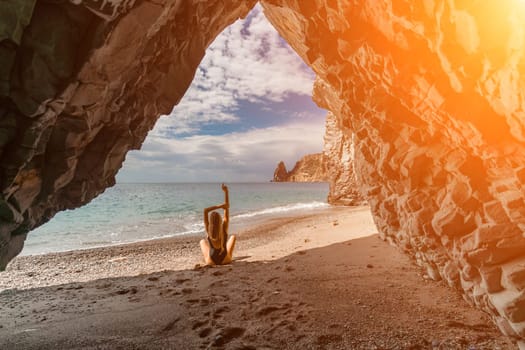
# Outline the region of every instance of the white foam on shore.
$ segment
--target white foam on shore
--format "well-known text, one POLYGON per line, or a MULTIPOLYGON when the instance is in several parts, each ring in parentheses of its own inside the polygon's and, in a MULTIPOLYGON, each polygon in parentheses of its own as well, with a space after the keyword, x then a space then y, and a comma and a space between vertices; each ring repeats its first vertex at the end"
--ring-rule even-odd
POLYGON ((257 216, 264 215, 279 214, 290 213, 288 212, 311 210, 330 207, 327 203, 315 201, 317 202, 301 203, 296 203, 288 205, 275 207, 237 215, 233 216, 232 219, 238 219, 251 218, 257 216))

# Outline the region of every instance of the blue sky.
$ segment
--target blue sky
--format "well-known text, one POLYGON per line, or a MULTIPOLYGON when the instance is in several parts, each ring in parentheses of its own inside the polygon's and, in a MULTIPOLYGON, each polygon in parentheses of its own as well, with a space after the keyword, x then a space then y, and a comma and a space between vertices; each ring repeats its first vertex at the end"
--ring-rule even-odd
POLYGON ((141 150, 129 152, 123 167, 117 176, 117 182, 232 182, 267 181, 271 179, 276 165, 282 159, 290 169, 304 154, 321 152, 323 144, 324 124, 326 112, 315 105, 311 98, 314 75, 267 21, 258 5, 245 20, 238 21, 224 31, 210 46, 195 75, 194 81, 179 105, 175 106, 170 115, 161 117, 146 139, 141 150))

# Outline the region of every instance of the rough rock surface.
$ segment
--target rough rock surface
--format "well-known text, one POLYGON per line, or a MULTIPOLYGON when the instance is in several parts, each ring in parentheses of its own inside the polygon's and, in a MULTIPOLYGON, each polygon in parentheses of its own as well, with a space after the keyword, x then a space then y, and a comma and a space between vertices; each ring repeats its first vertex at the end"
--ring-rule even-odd
POLYGON ((104 1, 73 1, 76 5, 66 0, 21 0, 0 3, 0 271, 21 250, 28 231, 52 218, 56 212, 85 204, 115 182, 114 178, 129 150, 139 148, 160 114, 169 112, 180 99, 190 84, 207 47, 225 27, 247 14, 254 4, 255 0, 207 1, 179 1, 171 0, 149 1, 120 0, 104 1))
POLYGON ((274 172, 273 182, 327 182, 328 180, 327 161, 324 153, 318 153, 314 154, 310 154, 303 157, 297 162, 292 170, 288 171, 283 161, 279 162, 274 172))
POLYGON ((525 146, 524 89, 525 6, 511 1, 497 3, 470 1, 321 1, 269 0, 263 2, 267 17, 281 34, 318 75, 318 93, 335 116, 342 132, 353 142, 355 154, 355 173, 360 184, 360 191, 368 200, 382 237, 401 247, 426 268, 430 277, 446 280, 448 284, 462 291, 467 300, 489 313, 504 333, 521 338, 525 337, 525 264, 525 201, 525 146))
MULTIPOLYGON (((503 332, 525 340, 525 95, 525 5, 518 1, 433 0, 419 1, 266 0, 262 2, 268 19, 318 76, 317 95, 334 115, 335 123, 354 153, 354 174, 360 185, 360 193, 368 200, 381 236, 415 257, 433 279, 442 279, 463 292, 467 300, 489 313, 503 332)), ((186 90, 209 42, 227 25, 247 12, 255 1, 109 1, 113 4, 126 3, 116 16, 102 16, 85 4, 100 4, 92 0, 77 6, 65 1, 25 0, 0 4, 0 103, 0 188, 0 268, 20 251, 26 232, 53 216, 56 211, 82 205, 111 185, 127 151, 139 146, 160 113, 168 111, 186 90)))
POLYGON ((274 172, 273 180, 271 181, 276 182, 281 182, 286 181, 288 175, 288 171, 283 161, 280 161, 277 166, 274 172))
POLYGON ((364 196, 359 191, 359 184, 354 169, 354 161, 355 153, 353 140, 354 134, 349 130, 345 130, 344 126, 338 124, 338 118, 330 111, 327 116, 324 140, 324 147, 323 154, 325 154, 327 174, 330 184, 330 188, 328 198, 328 203, 336 205, 360 205, 366 203, 364 196))

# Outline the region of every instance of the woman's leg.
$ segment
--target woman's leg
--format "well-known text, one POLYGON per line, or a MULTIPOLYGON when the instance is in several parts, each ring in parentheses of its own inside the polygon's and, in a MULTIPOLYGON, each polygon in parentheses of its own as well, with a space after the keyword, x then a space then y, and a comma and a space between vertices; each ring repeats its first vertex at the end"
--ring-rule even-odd
POLYGON ((235 235, 231 235, 228 239, 226 249, 227 247, 227 254, 224 260, 223 261, 224 264, 230 263, 232 260, 233 255, 233 251, 235 247, 236 238, 235 235))
POLYGON ((211 260, 210 255, 210 247, 208 241, 204 239, 200 240, 200 246, 204 259, 206 265, 214 265, 214 262, 211 260))

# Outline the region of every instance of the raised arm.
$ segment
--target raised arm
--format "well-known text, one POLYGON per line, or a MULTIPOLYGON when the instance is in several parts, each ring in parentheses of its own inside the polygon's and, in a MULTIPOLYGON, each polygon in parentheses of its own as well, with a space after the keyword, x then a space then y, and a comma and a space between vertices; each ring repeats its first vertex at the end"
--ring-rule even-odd
POLYGON ((208 234, 209 220, 209 212, 212 211, 223 208, 225 206, 223 205, 218 205, 216 206, 212 206, 204 209, 204 219, 205 231, 206 235, 208 234))
POLYGON ((222 184, 222 189, 224 192, 225 198, 225 202, 223 205, 224 212, 223 229, 226 231, 224 232, 228 232, 229 218, 229 206, 230 208, 229 197, 228 188, 226 185, 222 184))

